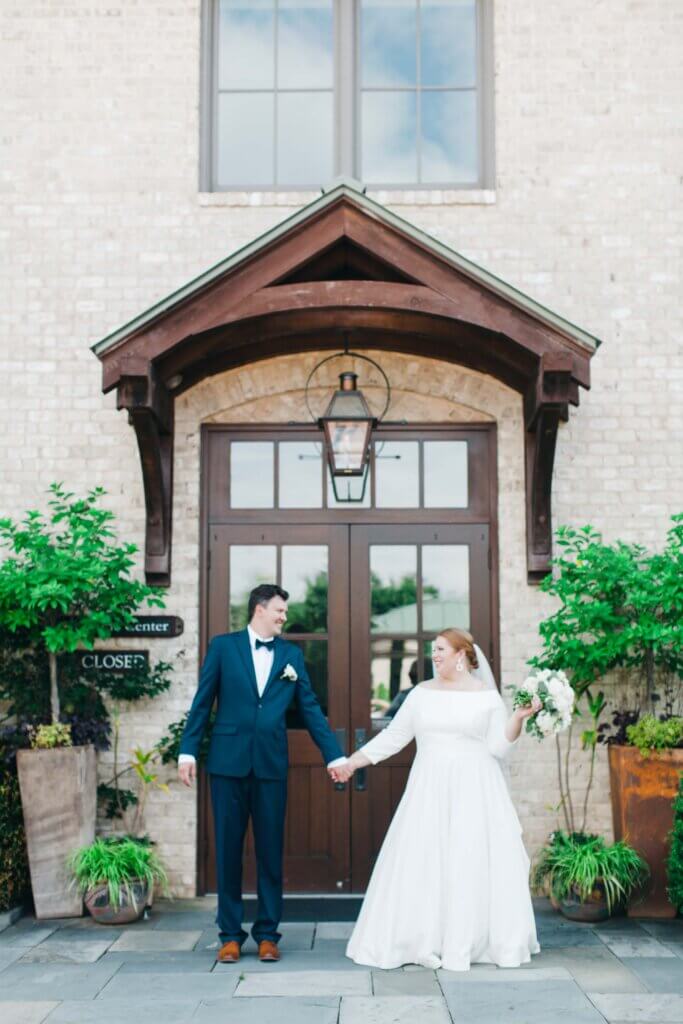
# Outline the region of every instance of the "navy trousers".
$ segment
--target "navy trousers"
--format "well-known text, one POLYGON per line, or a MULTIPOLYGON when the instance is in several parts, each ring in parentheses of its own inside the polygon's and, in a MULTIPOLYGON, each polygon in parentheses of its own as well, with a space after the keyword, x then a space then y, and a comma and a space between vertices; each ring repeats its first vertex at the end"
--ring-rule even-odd
POLYGON ((252 821, 256 851, 258 904, 256 918, 252 927, 252 936, 257 943, 265 939, 278 942, 281 936, 277 929, 282 913, 284 823, 287 797, 287 779, 262 779, 251 775, 239 777, 209 774, 215 832, 218 903, 217 921, 221 943, 234 940, 242 945, 248 934, 243 928, 242 865, 244 840, 250 816, 252 821))

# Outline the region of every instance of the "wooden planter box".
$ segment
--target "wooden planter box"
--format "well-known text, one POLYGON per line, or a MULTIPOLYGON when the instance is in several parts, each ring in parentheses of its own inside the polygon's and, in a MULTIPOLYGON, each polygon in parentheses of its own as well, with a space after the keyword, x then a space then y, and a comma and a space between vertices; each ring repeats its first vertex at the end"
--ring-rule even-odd
POLYGON ((76 888, 70 888, 71 876, 66 865, 66 857, 77 848, 93 842, 95 834, 96 800, 96 754, 92 745, 44 750, 21 750, 17 752, 17 763, 32 888, 37 918, 77 917, 83 914, 83 897, 76 888))
POLYGON ((636 747, 608 745, 611 793, 615 840, 625 839, 647 861, 651 872, 649 884, 633 900, 628 909, 629 917, 676 917, 676 910, 667 898, 666 861, 669 849, 667 837, 673 825, 672 804, 679 788, 679 774, 683 769, 683 749, 667 750, 643 759, 636 747))

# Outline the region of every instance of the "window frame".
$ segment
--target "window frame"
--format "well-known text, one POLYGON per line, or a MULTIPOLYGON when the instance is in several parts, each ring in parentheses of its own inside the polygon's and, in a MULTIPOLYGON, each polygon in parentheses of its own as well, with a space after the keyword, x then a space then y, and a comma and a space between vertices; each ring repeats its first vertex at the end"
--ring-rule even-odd
MULTIPOLYGON (((359 0, 333 0, 333 107, 335 123, 333 133, 333 178, 341 176, 361 179, 361 139, 360 20, 359 0)), ((476 0, 477 33, 476 80, 479 176, 473 182, 365 182, 369 191, 424 192, 451 190, 465 193, 495 187, 494 126, 493 0, 476 0)), ((328 182, 292 185, 217 185, 217 82, 218 68, 219 0, 202 0, 200 49, 201 53, 200 91, 199 190, 205 193, 289 193, 317 191, 328 182)))

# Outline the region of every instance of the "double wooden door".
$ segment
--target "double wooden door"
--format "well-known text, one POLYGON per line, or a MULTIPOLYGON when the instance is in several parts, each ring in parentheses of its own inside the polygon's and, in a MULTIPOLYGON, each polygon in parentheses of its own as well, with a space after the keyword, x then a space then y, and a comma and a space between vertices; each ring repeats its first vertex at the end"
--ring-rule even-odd
MULTIPOLYGON (((207 637, 245 625, 247 592, 259 582, 277 582, 291 593, 285 636, 302 647, 311 680, 321 705, 344 750, 348 754, 387 725, 414 684, 431 675, 431 642, 441 627, 460 626, 471 630, 482 648, 492 654, 490 525, 473 523, 434 525, 422 523, 310 523, 306 525, 261 522, 208 525, 207 637)), ((295 704, 288 711, 290 766, 284 871, 286 892, 347 893, 364 891, 375 859, 405 783, 414 752, 413 745, 379 766, 357 773, 347 786, 334 786, 327 775, 318 750, 303 727, 295 704)), ((211 811, 205 781, 201 787, 200 844, 200 886, 205 892, 216 889, 211 811)), ((244 889, 254 892, 256 877, 252 833, 246 843, 244 889)))

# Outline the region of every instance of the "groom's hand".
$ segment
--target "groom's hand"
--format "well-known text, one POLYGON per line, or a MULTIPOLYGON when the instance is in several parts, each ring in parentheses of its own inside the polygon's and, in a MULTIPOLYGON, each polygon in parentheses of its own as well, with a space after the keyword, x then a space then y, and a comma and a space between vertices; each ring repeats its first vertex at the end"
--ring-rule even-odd
POLYGON ((353 776, 353 769, 349 768, 348 762, 328 769, 328 772, 332 780, 336 783, 345 783, 353 776))
POLYGON ((183 784, 190 787, 196 779, 196 762, 192 761, 193 762, 184 762, 178 765, 178 777, 183 784))

